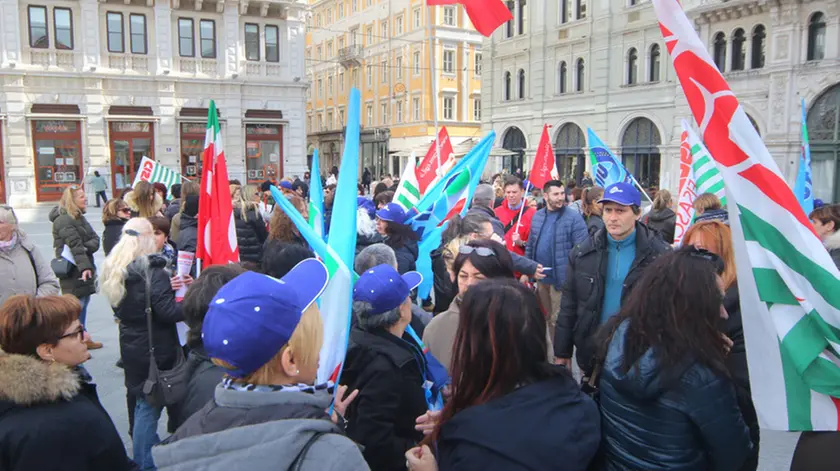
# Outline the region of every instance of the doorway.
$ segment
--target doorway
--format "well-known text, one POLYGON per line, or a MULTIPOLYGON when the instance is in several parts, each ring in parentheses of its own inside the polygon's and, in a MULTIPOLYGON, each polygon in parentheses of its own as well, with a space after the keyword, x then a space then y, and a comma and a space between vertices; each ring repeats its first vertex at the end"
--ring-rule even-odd
POLYGON ((141 162, 144 156, 154 160, 154 140, 152 122, 110 122, 110 138, 112 174, 112 186, 115 195, 132 186, 141 162))

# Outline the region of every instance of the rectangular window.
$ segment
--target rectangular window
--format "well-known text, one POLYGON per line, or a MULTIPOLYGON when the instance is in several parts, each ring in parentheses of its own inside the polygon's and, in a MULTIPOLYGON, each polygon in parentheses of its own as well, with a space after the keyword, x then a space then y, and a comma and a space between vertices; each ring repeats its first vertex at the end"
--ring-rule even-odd
POLYGON ((527 30, 527 0, 519 0, 519 7, 518 30, 518 34, 521 35, 526 34, 527 30))
POLYGON ((317 95, 319 98, 323 96, 323 79, 319 78, 317 82, 317 95))
POLYGON ((480 98, 474 98, 473 101, 474 121, 481 121, 481 102, 480 98))
POLYGON ((252 61, 260 61, 260 48, 259 27, 257 24, 247 23, 245 25, 245 39, 246 59, 252 61))
POLYGON ((326 50, 327 54, 327 58, 332 58, 333 56, 333 45, 332 41, 328 41, 330 42, 327 42, 326 50))
POLYGON ((200 49, 202 58, 216 58, 216 43, 215 22, 212 20, 200 20, 200 49))
POLYGON ((455 50, 443 50, 443 73, 454 73, 454 62, 455 50))
POLYGON ((515 4, 513 0, 508 0, 506 3, 508 9, 510 13, 511 18, 505 25, 505 38, 512 38, 514 34, 514 30, 515 4))
POLYGON ((367 105, 366 106, 366 125, 369 126, 373 126, 373 106, 369 104, 367 105))
POLYGON ((338 47, 340 53, 341 49, 344 49, 345 45, 345 40, 343 37, 338 39, 338 47))
POLYGON ((344 111, 343 109, 339 109, 338 114, 338 121, 339 119, 338 126, 339 128, 343 127, 345 123, 345 116, 344 111))
POLYGON ((402 79, 403 71, 403 61, 401 56, 396 57, 396 79, 402 79))
POLYGON ((344 92, 345 88, 345 75, 343 71, 340 71, 338 77, 339 87, 339 91, 344 92))
POLYGON ((403 102, 399 99, 396 103, 396 122, 398 123, 402 123, 403 121, 403 102))
POLYGON ((415 96, 412 100, 412 104, 413 114, 414 121, 420 121, 421 119, 420 98, 415 96))
POLYGON ((477 52, 476 51, 475 56, 474 75, 479 76, 481 75, 482 71, 482 66, 481 62, 483 57, 481 52, 477 52))
POLYGON ((454 97, 444 97, 443 102, 443 118, 447 120, 453 120, 454 112, 454 97))
POLYGON ((317 52, 316 58, 319 59, 323 59, 323 51, 321 46, 317 46, 316 52, 317 52))
POLYGON ((279 62, 279 28, 275 25, 267 25, 265 28, 265 57, 267 62, 279 62))
POLYGON ((381 106, 381 124, 384 125, 388 124, 387 119, 388 106, 387 103, 382 103, 381 106))
POLYGON ((369 46, 373 44, 373 27, 369 25, 366 29, 366 46, 369 46))
POLYGON ((351 10, 352 12, 356 12, 358 9, 358 0, 352 0, 351 5, 351 10))
POLYGON ((73 30, 72 13, 70 9, 66 8, 60 8, 56 7, 53 11, 54 15, 54 27, 55 45, 56 49, 68 50, 72 50, 74 46, 73 41, 73 30))
POLYGON ((413 10, 413 20, 414 28, 417 29, 421 27, 422 26, 421 17, 422 19, 420 7, 413 10))
POLYGON ((132 54, 147 54, 147 38, 146 19, 145 15, 139 14, 130 14, 129 18, 130 34, 130 48, 132 54))
POLYGON ((403 34, 404 28, 404 19, 402 15, 396 17, 396 24, 395 28, 396 30, 395 35, 399 35, 403 34))
POLYGON ((380 32, 381 32, 380 36, 381 36, 380 40, 384 40, 388 38, 389 34, 388 33, 389 29, 388 28, 388 22, 387 20, 383 20, 380 25, 380 32))
POLYGON ((117 53, 121 53, 125 52, 123 30, 123 17, 122 13, 108 12, 106 16, 107 36, 107 47, 109 52, 117 53))
POLYGON ((371 65, 367 65, 366 68, 367 82, 367 86, 371 88, 373 81, 373 66, 371 65))
POLYGON ((386 83, 388 80, 388 62, 386 61, 382 61, 380 65, 381 65, 381 83, 386 83))
POLYGON ((414 75, 420 75, 421 67, 421 52, 416 50, 413 54, 413 71, 414 75))
POLYGON ((28 6, 29 26, 29 45, 33 48, 48 48, 49 44, 47 20, 47 8, 42 6, 28 6))
POLYGON ((334 93, 333 82, 333 78, 330 74, 327 79, 327 90, 328 96, 332 96, 334 93))
POLYGON ((192 19, 183 18, 179 18, 178 21, 179 49, 179 55, 182 57, 194 57, 194 23, 192 19))
POLYGON ((326 10, 325 26, 326 25, 330 25, 333 21, 332 8, 326 10))
POLYGON ((338 14, 338 18, 343 18, 344 16, 344 3, 339 1, 337 10, 338 14))
POLYGON ((456 10, 454 6, 445 6, 443 10, 443 24, 449 26, 456 26, 456 10))
POLYGON ((333 129, 334 127, 333 112, 331 111, 330 110, 327 114, 327 129, 333 129))

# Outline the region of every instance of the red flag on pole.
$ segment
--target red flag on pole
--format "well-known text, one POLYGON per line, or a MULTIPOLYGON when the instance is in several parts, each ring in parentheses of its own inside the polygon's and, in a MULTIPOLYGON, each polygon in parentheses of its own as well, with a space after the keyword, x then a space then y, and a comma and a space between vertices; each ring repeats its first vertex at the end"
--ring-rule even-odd
POLYGON ((536 188, 542 189, 546 182, 552 179, 552 174, 555 164, 555 155, 550 140, 548 129, 548 125, 544 125, 544 129, 542 134, 536 154, 528 179, 532 185, 536 188))
POLYGON ((505 5, 502 0, 427 0, 427 5, 431 6, 438 5, 447 5, 459 3, 463 5, 468 16, 478 32, 487 37, 491 36, 494 31, 501 25, 508 21, 513 19, 511 12, 505 5))
POLYGON ((199 201, 197 250, 196 258, 202 260, 203 266, 233 263, 239 263, 239 254, 229 187, 228 175, 215 103, 212 99, 209 107, 208 120, 203 157, 203 169, 199 201))
POLYGON ((421 195, 425 194, 426 189, 434 182, 437 176, 438 162, 442 168, 453 154, 453 150, 447 129, 444 125, 440 130, 436 141, 433 141, 423 160, 416 168, 415 173, 419 186, 419 190, 421 195), (440 142, 441 155, 439 161, 437 157, 437 142, 440 142))

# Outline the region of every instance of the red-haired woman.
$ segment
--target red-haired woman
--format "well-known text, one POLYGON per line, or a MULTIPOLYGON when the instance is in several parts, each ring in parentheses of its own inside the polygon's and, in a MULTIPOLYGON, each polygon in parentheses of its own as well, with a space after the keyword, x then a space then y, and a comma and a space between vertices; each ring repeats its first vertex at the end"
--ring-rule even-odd
POLYGON ((464 295, 452 365, 452 394, 432 435, 437 442, 437 462, 427 445, 410 450, 405 456, 412 471, 451 470, 513 471, 521 470, 544 471, 560 469, 567 471, 582 471, 588 468, 600 444, 600 418, 596 404, 582 392, 566 368, 547 363, 546 322, 534 293, 512 279, 485 280, 471 287, 464 295))

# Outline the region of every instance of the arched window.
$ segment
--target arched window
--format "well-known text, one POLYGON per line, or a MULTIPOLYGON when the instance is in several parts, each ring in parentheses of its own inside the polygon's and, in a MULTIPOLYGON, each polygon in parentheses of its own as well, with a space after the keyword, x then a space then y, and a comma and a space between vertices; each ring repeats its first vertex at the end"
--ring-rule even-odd
POLYGON ((825 16, 820 11, 812 15, 809 21, 808 30, 808 39, 807 60, 820 60, 824 58, 825 54, 825 45, 826 27, 825 16))
POLYGON ((651 45, 650 53, 649 74, 649 82, 658 82, 660 78, 661 59, 660 48, 658 44, 651 45))
POLYGON ((757 123, 753 118, 753 117, 748 114, 747 115, 748 119, 756 131, 759 135, 760 137, 761 133, 759 127, 757 123))
POLYGON ((627 84, 631 85, 637 83, 637 72, 638 54, 636 48, 632 48, 628 51, 627 68, 627 84))
POLYGON ((731 70, 736 71, 744 70, 745 64, 745 56, 746 52, 745 47, 745 42, 746 38, 744 29, 738 28, 734 33, 732 39, 732 47, 731 70))
POLYGON ((622 161, 627 170, 633 174, 637 180, 644 188, 659 187, 660 163, 660 152, 658 147, 661 143, 660 133, 652 121, 646 118, 635 118, 627 127, 623 133, 621 147, 622 161))
POLYGON ((753 30, 752 34, 751 55, 751 69, 759 69, 764 67, 765 57, 765 40, 766 36, 765 27, 762 25, 757 25, 753 30))
POLYGON ((506 23, 505 30, 505 38, 512 38, 514 35, 514 22, 516 6, 515 1, 509 0, 506 3, 508 9, 510 13, 510 20, 506 23))
POLYGON ((556 93, 561 94, 566 93, 567 89, 567 66, 565 61, 561 61, 558 65, 557 70, 557 74, 556 93))
POLYGON ((718 32, 714 37, 713 59, 720 72, 725 72, 726 54, 726 38, 724 32, 718 32))
POLYGON ((573 123, 566 123, 560 129, 555 139, 554 146, 557 172, 560 180, 565 182, 573 178, 578 184, 581 181, 585 167, 585 153, 584 148, 586 145, 584 134, 580 127, 573 123))
POLYGON ((576 65, 576 84, 575 84, 577 92, 581 92, 584 90, 585 72, 585 67, 583 58, 578 58, 576 65))
POLYGON ((518 99, 525 99, 525 89, 526 91, 525 82, 525 71, 521 68, 518 73, 518 99))
POLYGON ((807 123, 811 153, 813 193, 815 198, 820 198, 827 201, 840 201, 840 187, 837 180, 837 169, 840 169, 840 82, 825 90, 808 106, 807 115, 807 123))
POLYGON ((522 170, 524 157, 524 152, 527 147, 527 143, 523 132, 517 127, 510 127, 505 133, 502 140, 502 148, 516 153, 517 155, 503 156, 503 168, 507 169, 509 173, 513 174, 517 170, 522 170))
POLYGON ((508 101, 511 100, 511 90, 512 86, 511 79, 511 72, 505 72, 504 77, 504 101, 508 101))

